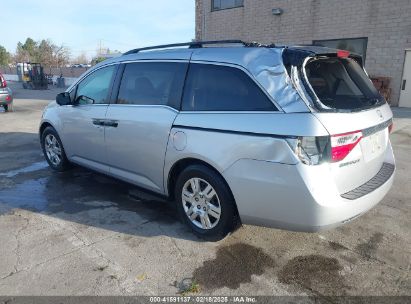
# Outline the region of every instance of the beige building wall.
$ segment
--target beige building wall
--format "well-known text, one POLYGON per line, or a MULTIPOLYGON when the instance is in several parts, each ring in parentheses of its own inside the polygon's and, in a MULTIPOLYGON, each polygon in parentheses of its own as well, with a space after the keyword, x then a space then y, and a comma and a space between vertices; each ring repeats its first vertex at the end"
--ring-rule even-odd
POLYGON ((405 49, 411 49, 411 0, 266 0, 244 0, 244 7, 235 8, 217 11, 211 11, 211 0, 196 0, 196 40, 240 39, 247 41, 256 41, 264 43, 289 44, 310 44, 315 40, 367 37, 368 43, 365 66, 370 75, 392 77, 391 85, 392 93, 391 103, 397 106, 399 97, 405 53, 405 49), (272 14, 272 8, 281 8, 284 12, 279 17, 272 14))

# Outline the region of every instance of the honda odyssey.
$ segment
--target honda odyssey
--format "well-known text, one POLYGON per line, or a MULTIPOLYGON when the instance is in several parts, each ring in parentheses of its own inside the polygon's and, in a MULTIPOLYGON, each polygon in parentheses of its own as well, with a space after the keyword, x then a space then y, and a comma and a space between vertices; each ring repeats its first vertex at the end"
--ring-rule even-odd
POLYGON ((317 231, 345 223, 363 214, 382 200, 392 185, 395 165, 389 134, 392 128, 392 113, 388 104, 373 86, 363 67, 362 57, 345 51, 313 46, 280 46, 232 41, 216 41, 169 45, 132 50, 119 57, 104 61, 88 71, 44 110, 40 126, 40 138, 45 157, 51 168, 61 172, 74 163, 128 182, 167 197, 174 201, 183 219, 198 236, 221 238, 232 230, 237 222, 300 231, 317 231))

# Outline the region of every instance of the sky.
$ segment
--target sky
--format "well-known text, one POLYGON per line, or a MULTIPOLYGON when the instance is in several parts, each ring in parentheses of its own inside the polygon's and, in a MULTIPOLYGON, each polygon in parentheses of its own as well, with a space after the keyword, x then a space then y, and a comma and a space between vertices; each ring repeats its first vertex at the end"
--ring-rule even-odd
POLYGON ((84 53, 90 58, 95 55, 101 41, 103 49, 126 51, 133 48, 160 44, 191 41, 194 37, 195 15, 195 0, 87 0, 2 0, 1 8, 2 22, 2 31, 0 35, 0 45, 4 46, 10 53, 15 53, 17 43, 25 41, 28 36, 35 40, 50 39, 57 45, 62 45, 70 47, 72 58, 84 53), (4 25, 4 20, 10 20, 4 25))

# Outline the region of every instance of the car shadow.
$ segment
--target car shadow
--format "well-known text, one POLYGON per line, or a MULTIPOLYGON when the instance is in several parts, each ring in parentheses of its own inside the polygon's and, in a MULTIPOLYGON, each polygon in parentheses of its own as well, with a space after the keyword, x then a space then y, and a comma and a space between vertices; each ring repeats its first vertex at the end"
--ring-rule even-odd
POLYGON ((163 235, 190 240, 200 241, 180 219, 174 203, 156 197, 135 186, 83 168, 75 166, 67 172, 59 173, 50 169, 41 154, 37 134, 23 133, 0 133, 0 163, 6 161, 16 162, 16 166, 0 167, 0 215, 9 213, 18 208, 76 223, 89 227, 94 227, 126 234, 148 237, 163 235), (9 159, 15 151, 19 153, 19 160, 9 159), (25 162, 25 155, 30 156, 25 162))

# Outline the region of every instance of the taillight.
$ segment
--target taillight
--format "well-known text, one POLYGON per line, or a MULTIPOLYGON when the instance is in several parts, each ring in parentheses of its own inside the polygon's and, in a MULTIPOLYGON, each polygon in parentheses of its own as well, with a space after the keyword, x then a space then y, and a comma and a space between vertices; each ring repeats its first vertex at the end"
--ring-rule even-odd
POLYGON ((394 127, 394 123, 392 121, 391 123, 388 127, 388 128, 390 135, 393 131, 394 127))
POLYGON ((348 58, 350 54, 350 52, 345 50, 338 50, 337 53, 337 57, 342 58, 348 58))
POLYGON ((329 160, 329 136, 322 136, 318 137, 303 137, 291 138, 287 139, 287 142, 296 155, 298 156, 302 163, 309 165, 317 165, 329 160))
POLYGON ((331 162, 337 162, 343 160, 355 147, 360 141, 363 135, 361 131, 357 131, 353 132, 336 135, 331 136, 331 162))
POLYGON ((7 101, 11 101, 11 96, 9 95, 7 95, 5 99, 7 101))
POLYGON ((7 83, 3 76, 0 76, 0 86, 1 88, 5 88, 7 85, 7 83))

